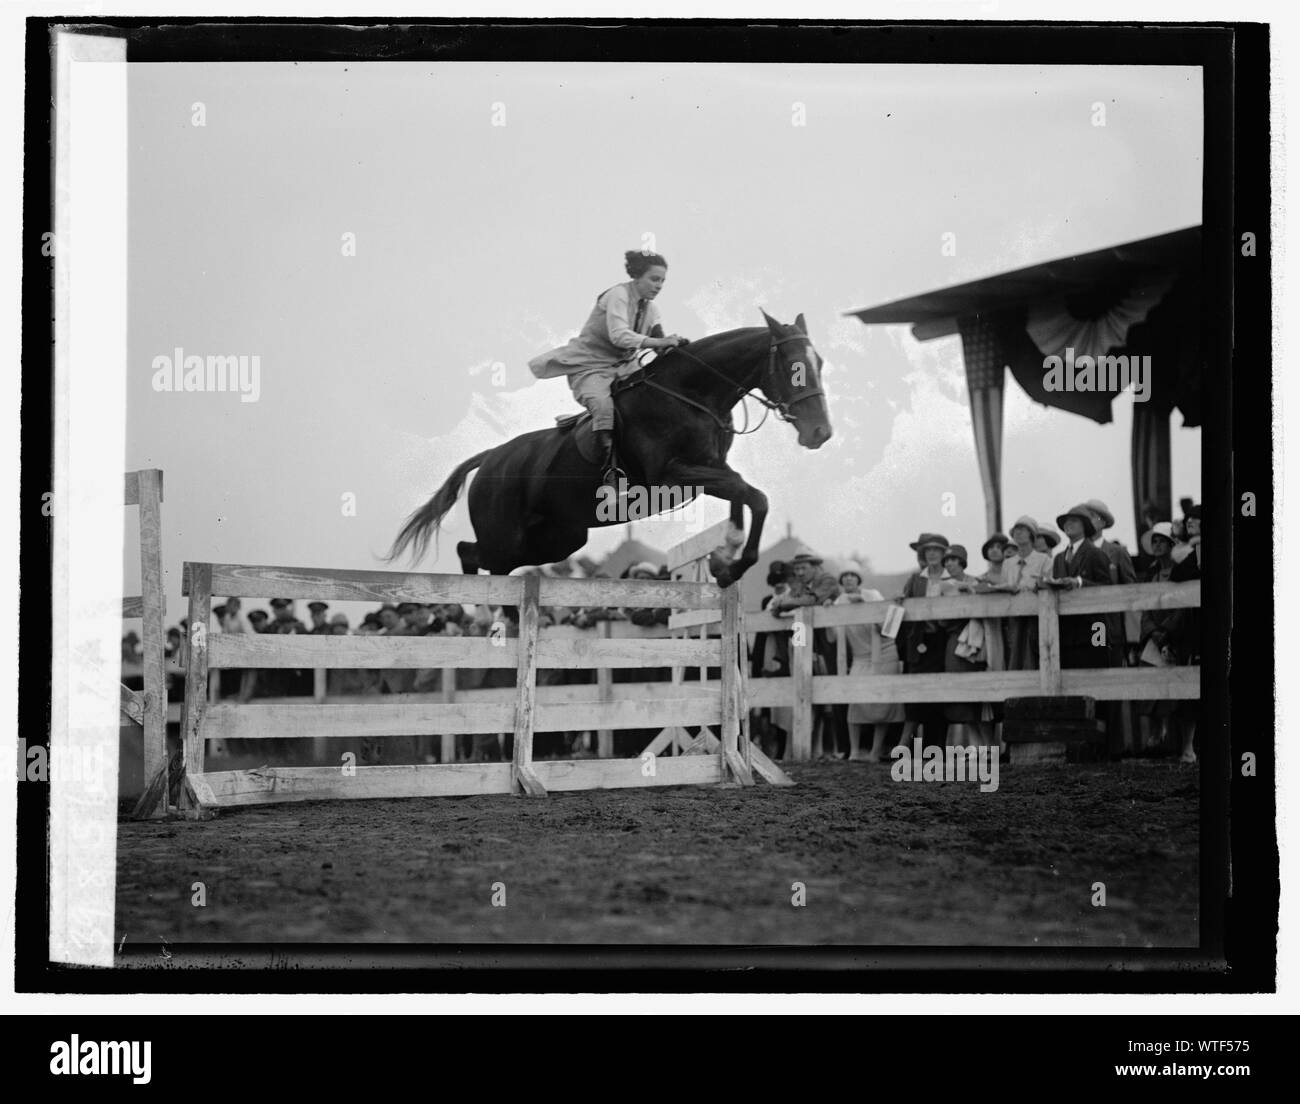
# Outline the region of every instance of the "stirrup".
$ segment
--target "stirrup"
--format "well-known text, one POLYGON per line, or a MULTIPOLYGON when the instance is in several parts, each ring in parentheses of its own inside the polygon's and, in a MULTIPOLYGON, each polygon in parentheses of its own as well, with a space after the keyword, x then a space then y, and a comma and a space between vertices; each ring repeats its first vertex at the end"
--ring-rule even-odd
POLYGON ((623 470, 615 465, 611 464, 604 472, 602 478, 602 485, 609 486, 616 491, 620 491, 620 484, 624 490, 627 484, 627 475, 623 470))

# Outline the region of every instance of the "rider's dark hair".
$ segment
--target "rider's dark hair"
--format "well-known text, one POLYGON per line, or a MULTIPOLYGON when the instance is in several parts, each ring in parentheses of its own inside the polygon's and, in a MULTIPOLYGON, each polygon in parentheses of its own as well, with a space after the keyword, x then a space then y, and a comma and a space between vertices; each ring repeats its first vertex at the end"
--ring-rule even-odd
POLYGON ((667 267, 667 261, 663 256, 657 253, 649 253, 638 250, 625 251, 625 269, 628 275, 634 278, 640 277, 651 267, 655 265, 667 267))

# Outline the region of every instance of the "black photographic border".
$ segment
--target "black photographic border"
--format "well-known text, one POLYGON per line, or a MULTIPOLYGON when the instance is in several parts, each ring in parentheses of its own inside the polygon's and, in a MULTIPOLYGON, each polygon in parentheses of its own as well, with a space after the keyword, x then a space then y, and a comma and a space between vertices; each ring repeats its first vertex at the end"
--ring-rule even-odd
POLYGON ((22 261, 22 439, 20 583, 19 732, 31 745, 48 738, 50 717, 52 528, 41 497, 53 484, 52 260, 41 254, 41 235, 53 225, 50 31, 58 24, 85 34, 126 35, 129 61, 515 61, 1195 65, 1204 73, 1203 253, 1207 363, 1231 368, 1206 371, 1202 492, 1207 528, 1229 537, 1206 548, 1200 809, 1200 950, 997 948, 556 946, 174 945, 165 963, 155 949, 124 953, 113 970, 48 964, 48 785, 19 781, 15 989, 45 993, 457 992, 1271 992, 1275 987, 1278 891, 1274 738, 1274 615, 1271 578, 1275 526, 1271 429, 1273 419, 1268 26, 1263 24, 903 22, 553 19, 494 21, 480 19, 120 18, 97 20, 32 17, 27 22, 22 261), (1240 757, 1250 751, 1258 759, 1255 778, 1241 776, 1240 757), (1257 256, 1241 257, 1240 234, 1256 235, 1257 256), (1241 495, 1256 495, 1256 516, 1241 517, 1241 495))

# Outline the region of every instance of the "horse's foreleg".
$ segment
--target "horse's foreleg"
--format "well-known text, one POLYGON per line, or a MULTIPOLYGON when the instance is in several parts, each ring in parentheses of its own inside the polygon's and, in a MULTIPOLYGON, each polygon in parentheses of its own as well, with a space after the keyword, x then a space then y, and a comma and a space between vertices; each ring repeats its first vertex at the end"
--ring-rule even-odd
POLYGON ((702 493, 730 502, 732 524, 743 529, 745 507, 750 510, 750 524, 745 543, 737 559, 717 573, 715 579, 721 587, 729 586, 742 577, 758 558, 758 548, 769 506, 767 497, 763 492, 749 484, 735 471, 725 466, 717 467, 686 465, 674 465, 664 478, 666 482, 676 481, 681 485, 698 487, 702 493))

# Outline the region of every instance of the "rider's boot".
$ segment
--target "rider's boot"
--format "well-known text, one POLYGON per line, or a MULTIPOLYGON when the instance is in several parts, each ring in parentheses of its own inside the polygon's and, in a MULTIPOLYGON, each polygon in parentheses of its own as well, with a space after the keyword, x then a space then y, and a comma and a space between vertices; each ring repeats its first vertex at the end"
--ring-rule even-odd
POLYGON ((602 484, 610 487, 617 491, 621 480, 625 479, 624 473, 613 464, 612 430, 596 430, 594 434, 601 458, 600 463, 603 471, 602 484))

